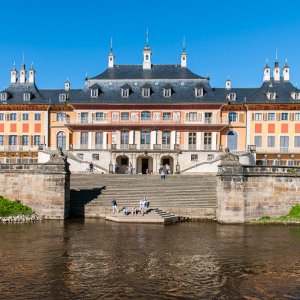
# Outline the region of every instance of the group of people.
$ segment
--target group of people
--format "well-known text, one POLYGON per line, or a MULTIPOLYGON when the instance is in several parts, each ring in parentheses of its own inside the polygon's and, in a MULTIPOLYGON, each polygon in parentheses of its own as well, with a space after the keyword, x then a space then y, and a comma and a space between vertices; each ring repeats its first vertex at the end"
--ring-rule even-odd
POLYGON ((159 170, 159 174, 161 179, 166 179, 166 174, 169 175, 171 174, 170 166, 167 163, 164 167, 161 165, 160 164, 159 170))
MULTIPOLYGON (((150 206, 150 201, 145 198, 147 197, 145 197, 140 201, 139 208, 133 207, 131 213, 134 216, 138 216, 136 215, 140 212, 143 216, 148 213, 148 210, 150 206)), ((113 214, 121 212, 123 212, 124 215, 129 215, 129 211, 128 210, 126 207, 124 207, 119 211, 117 206, 117 202, 114 198, 112 201, 112 212, 113 214)))

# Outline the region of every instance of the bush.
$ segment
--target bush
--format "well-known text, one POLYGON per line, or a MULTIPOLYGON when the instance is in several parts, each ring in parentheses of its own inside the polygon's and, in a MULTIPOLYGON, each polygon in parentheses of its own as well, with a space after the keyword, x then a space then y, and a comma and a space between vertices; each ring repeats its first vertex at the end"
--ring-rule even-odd
POLYGON ((296 204, 298 205, 293 206, 290 211, 288 215, 289 216, 293 217, 297 217, 300 218, 300 204, 296 204))
POLYGON ((0 215, 1 217, 17 215, 30 215, 33 213, 32 209, 27 206, 23 205, 19 200, 11 201, 0 196, 0 215))

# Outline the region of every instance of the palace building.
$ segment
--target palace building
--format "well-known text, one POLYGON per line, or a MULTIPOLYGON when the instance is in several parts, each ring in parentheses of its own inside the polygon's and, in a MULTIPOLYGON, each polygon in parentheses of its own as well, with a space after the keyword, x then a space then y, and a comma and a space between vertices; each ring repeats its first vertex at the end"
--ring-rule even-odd
POLYGON ((180 64, 166 65, 154 65, 151 60, 152 52, 147 40, 143 53, 143 59, 141 65, 115 65, 115 56, 111 47, 108 57, 108 68, 102 73, 91 78, 86 78, 83 89, 72 89, 69 80, 65 82, 64 89, 44 90, 36 86, 36 72, 32 64, 27 73, 24 61, 18 73, 16 66, 12 67, 10 86, 0 92, 0 161, 5 162, 23 161, 28 163, 44 159, 50 152, 59 148, 68 153, 72 171, 84 171, 88 163, 92 161, 98 170, 103 173, 114 172, 114 164, 119 164, 119 173, 124 173, 131 166, 139 173, 157 173, 160 166, 169 164, 172 172, 193 173, 214 172, 219 161, 220 155, 227 148, 241 156, 242 162, 271 165, 300 165, 300 90, 290 82, 290 69, 287 62, 281 70, 277 57, 272 71, 267 63, 264 69, 262 86, 255 88, 234 88, 228 78, 223 88, 211 87, 209 78, 197 75, 188 69, 187 62, 188 56, 184 48, 180 56, 180 64))

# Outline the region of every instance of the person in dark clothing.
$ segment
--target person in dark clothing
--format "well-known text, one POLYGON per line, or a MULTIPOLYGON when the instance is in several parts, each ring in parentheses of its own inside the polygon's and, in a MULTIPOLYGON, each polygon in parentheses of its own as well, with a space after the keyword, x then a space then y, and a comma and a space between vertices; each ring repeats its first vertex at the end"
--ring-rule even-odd
POLYGON ((117 202, 114 198, 112 201, 112 211, 114 215, 116 210, 117 213, 118 212, 117 203, 117 202))

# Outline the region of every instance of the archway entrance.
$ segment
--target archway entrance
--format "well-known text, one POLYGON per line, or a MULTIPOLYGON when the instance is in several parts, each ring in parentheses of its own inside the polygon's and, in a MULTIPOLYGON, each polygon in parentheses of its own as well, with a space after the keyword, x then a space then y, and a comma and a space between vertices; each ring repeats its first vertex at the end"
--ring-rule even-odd
POLYGON ((136 170, 137 168, 137 173, 146 174, 151 174, 153 171, 153 158, 149 156, 145 155, 141 156, 140 155, 137 159, 137 165, 136 170))
POLYGON ((66 150, 66 135, 64 131, 61 131, 57 133, 57 146, 58 150, 60 147, 62 150, 66 150))
POLYGON ((227 135, 227 148, 230 150, 237 150, 238 146, 238 137, 236 132, 234 131, 229 131, 227 135))
POLYGON ((163 167, 164 172, 167 174, 167 170, 166 166, 168 165, 170 168, 171 175, 173 173, 174 169, 174 161, 173 157, 169 156, 163 156, 161 159, 160 163, 163 167))
POLYGON ((129 159, 128 157, 124 155, 121 155, 116 158, 116 161, 119 167, 119 169, 118 173, 123 174, 124 174, 126 170, 129 165, 129 159))

